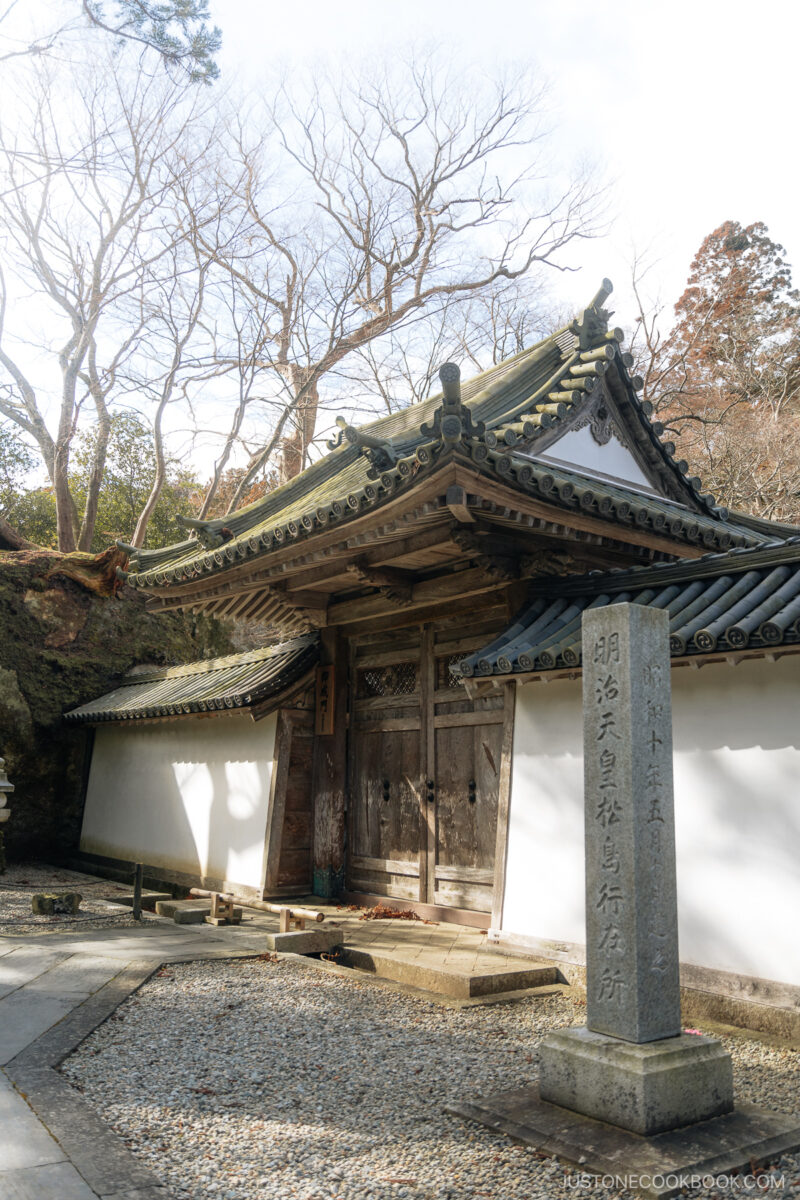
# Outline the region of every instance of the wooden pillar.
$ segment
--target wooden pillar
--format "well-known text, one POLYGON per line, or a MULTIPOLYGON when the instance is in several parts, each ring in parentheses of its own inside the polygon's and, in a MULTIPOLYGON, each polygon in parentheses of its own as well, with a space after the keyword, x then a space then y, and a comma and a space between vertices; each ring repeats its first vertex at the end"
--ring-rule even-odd
POLYGON ((321 630, 321 667, 333 666, 333 733, 315 736, 313 776, 313 893, 321 898, 339 895, 344 888, 345 864, 347 746, 347 645, 345 639, 334 629, 321 630))

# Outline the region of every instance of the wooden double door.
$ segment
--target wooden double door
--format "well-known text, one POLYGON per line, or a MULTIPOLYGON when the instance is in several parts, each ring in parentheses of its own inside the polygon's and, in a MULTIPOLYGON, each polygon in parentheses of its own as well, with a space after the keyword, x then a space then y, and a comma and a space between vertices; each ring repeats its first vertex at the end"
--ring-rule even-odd
POLYGON ((486 631, 461 630, 456 641, 451 620, 379 636, 362 638, 351 645, 351 678, 347 882, 350 891, 484 913, 492 910, 499 802, 509 771, 512 700, 506 687, 500 693, 471 701, 451 668, 470 648, 469 632, 476 645, 486 644, 486 631))

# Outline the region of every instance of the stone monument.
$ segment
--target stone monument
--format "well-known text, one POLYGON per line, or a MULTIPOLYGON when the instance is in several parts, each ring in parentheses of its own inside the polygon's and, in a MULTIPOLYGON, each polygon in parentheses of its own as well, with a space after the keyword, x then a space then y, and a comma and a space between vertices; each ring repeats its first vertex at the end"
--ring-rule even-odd
POLYGON ((668 617, 665 611, 627 603, 587 611, 583 624, 584 790, 585 794, 587 1027, 556 1032, 544 1039, 540 1049, 540 1097, 643 1135, 711 1118, 734 1109, 731 1059, 713 1039, 681 1033, 673 792, 668 617))
POLYGON ((583 613, 584 802, 586 865, 586 1026, 548 1033, 540 1045, 539 1085, 449 1106, 449 1111, 481 1122, 590 1171, 649 1182, 629 1186, 656 1196, 673 1195, 698 1174, 731 1172, 800 1146, 799 1120, 750 1105, 734 1105, 731 1060, 720 1044, 711 1038, 681 1032, 670 690, 669 619, 666 610, 621 603, 583 613))

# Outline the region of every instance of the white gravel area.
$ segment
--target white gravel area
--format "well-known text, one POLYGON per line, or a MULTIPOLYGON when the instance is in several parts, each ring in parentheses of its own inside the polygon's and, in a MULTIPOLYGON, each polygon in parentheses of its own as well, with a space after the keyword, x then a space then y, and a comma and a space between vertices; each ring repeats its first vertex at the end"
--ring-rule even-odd
MULTIPOLYGON (((0 877, 0 936, 16 936, 65 932, 88 929, 136 926, 129 908, 113 903, 112 897, 132 894, 132 886, 99 879, 66 869, 41 864, 19 863, 10 865, 0 877), (72 915, 41 916, 32 914, 32 896, 38 892, 79 892, 82 897, 79 913, 72 915)), ((151 914, 143 913, 145 920, 151 914)))
MULTIPOLYGON (((568 996, 557 995, 508 1004, 455 1010, 283 959, 276 962, 245 960, 173 965, 163 969, 86 1040, 61 1070, 134 1152, 159 1174, 177 1200, 527 1200, 587 1195, 575 1186, 575 1169, 442 1111, 447 1102, 525 1085, 535 1079, 537 1041, 547 1030, 583 1022, 583 1008, 568 996)), ((800 1109, 800 1060, 797 1052, 737 1037, 723 1040, 733 1056, 738 1098, 790 1112, 800 1109)), ((800 1197, 800 1154, 780 1159, 785 1184, 765 1194, 800 1197)), ((622 1194, 597 1185, 589 1193, 600 1199, 622 1194)), ((713 1190, 693 1191, 700 1198, 743 1193, 713 1190)))

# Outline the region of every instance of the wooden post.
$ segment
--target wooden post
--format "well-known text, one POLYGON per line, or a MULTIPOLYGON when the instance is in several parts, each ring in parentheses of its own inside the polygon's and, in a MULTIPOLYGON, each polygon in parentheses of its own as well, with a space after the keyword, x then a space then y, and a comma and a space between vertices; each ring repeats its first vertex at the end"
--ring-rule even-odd
POLYGON ((134 886, 132 912, 133 918, 137 921, 141 920, 142 908, 143 863, 136 863, 134 873, 134 886))
POLYGON ((321 634, 321 666, 333 666, 333 729, 331 733, 318 735, 315 740, 313 778, 314 815, 313 820, 313 890, 315 895, 326 897, 338 895, 344 888, 345 863, 344 856, 346 819, 347 715, 347 649, 345 639, 334 629, 322 629, 321 634))

